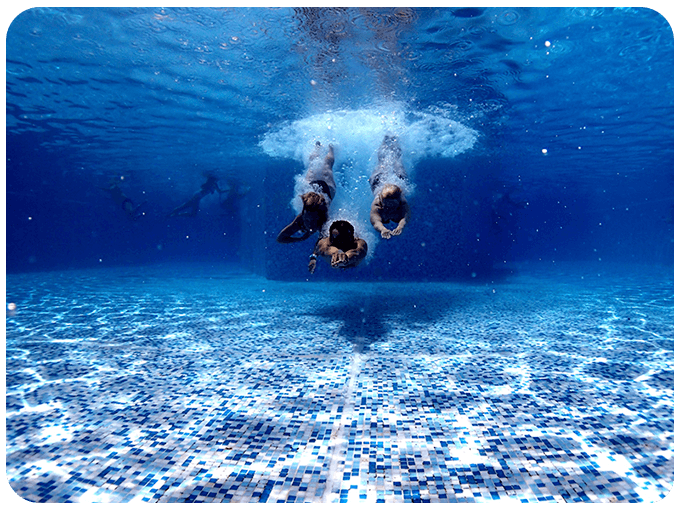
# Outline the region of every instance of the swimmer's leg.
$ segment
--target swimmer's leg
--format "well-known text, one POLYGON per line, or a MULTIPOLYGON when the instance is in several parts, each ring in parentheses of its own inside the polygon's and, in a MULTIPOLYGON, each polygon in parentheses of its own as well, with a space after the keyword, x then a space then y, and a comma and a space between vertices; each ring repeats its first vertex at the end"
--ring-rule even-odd
POLYGON ((332 169, 333 166, 335 161, 334 153, 334 149, 332 145, 330 143, 328 147, 328 152, 325 159, 327 165, 332 169))
POLYGON ((381 159, 389 154, 393 154, 398 157, 402 156, 401 155, 401 148, 397 137, 393 135, 385 135, 378 152, 379 159, 381 159))
POLYGON ((310 162, 320 157, 321 149, 322 149, 322 145, 320 141, 316 141, 315 144, 314 148, 311 153, 309 157, 310 162))
POLYGON ((186 216, 191 217, 196 216, 199 210, 199 206, 201 198, 200 194, 195 194, 193 197, 183 204, 179 206, 168 215, 169 217, 174 216, 186 216))

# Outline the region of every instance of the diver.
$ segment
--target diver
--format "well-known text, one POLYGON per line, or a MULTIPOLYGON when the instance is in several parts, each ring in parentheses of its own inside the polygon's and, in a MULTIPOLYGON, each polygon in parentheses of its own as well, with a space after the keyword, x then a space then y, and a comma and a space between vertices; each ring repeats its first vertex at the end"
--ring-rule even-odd
POLYGON ((375 197, 371 205, 370 218, 371 223, 375 229, 385 239, 400 235, 410 219, 410 208, 405 198, 403 189, 394 182, 406 183, 407 179, 406 172, 401 160, 401 150, 396 137, 386 135, 378 151, 378 162, 370 178, 371 189, 375 197), (393 223, 395 226, 392 230, 388 229, 385 224, 393 223))
POLYGON ((336 191, 336 185, 333 174, 334 154, 333 146, 329 144, 326 156, 322 158, 321 154, 322 146, 318 140, 310 156, 308 169, 304 179, 310 190, 301 195, 303 207, 301 213, 297 215, 293 221, 281 230, 277 237, 277 243, 292 243, 307 239, 312 233, 320 231, 328 218, 328 211, 336 191))
POLYGON ((215 192, 219 193, 223 192, 218 185, 218 180, 213 174, 206 174, 206 181, 202 184, 200 188, 189 200, 177 207, 170 213, 166 216, 169 217, 180 216, 195 217, 198 213, 200 201, 206 196, 215 192))
POLYGON ((131 199, 126 196, 122 191, 117 182, 112 181, 108 188, 102 187, 99 188, 109 193, 113 201, 120 205, 120 206, 127 214, 130 219, 136 220, 145 214, 139 210, 146 202, 146 200, 135 207, 131 199))
POLYGON ((309 272, 313 274, 316 268, 317 257, 320 257, 328 262, 332 268, 345 268, 356 267, 366 257, 368 249, 367 243, 362 239, 355 236, 354 228, 348 221, 342 220, 337 220, 330 225, 328 237, 319 238, 317 242, 313 253, 310 257, 308 268, 309 272))

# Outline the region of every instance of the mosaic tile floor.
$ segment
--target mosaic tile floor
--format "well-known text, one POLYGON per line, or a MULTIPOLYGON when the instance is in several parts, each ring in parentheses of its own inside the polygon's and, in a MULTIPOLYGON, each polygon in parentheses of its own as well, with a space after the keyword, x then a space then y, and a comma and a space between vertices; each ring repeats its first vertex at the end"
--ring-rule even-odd
POLYGON ((220 268, 188 271, 170 267, 7 275, 7 302, 17 306, 6 314, 6 477, 15 493, 31 502, 526 502, 658 502, 668 494, 673 482, 674 343, 672 270, 605 275, 584 268, 535 270, 495 282, 455 283, 278 283, 220 268))

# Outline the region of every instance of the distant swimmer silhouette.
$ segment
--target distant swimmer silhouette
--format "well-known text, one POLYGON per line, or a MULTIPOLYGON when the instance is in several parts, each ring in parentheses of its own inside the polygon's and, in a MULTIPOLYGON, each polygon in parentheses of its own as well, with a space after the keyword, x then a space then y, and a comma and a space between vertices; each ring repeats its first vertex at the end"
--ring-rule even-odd
POLYGON ((381 234, 382 238, 387 239, 401 234, 404 228, 410 219, 410 209, 404 196, 403 189, 396 183, 405 184, 407 180, 407 176, 401 160, 401 150, 396 137, 386 135, 378 151, 378 162, 370 178, 371 189, 375 197, 371 205, 370 220, 375 230, 381 234), (384 224, 394 223, 396 225, 393 230, 389 230, 384 224))
POLYGON ((309 166, 304 180, 310 190, 301 195, 303 206, 302 212, 278 234, 277 239, 278 243, 292 243, 307 239, 312 233, 320 231, 328 218, 328 211, 336 191, 336 184, 333 176, 334 152, 333 146, 329 144, 326 156, 322 157, 322 145, 318 140, 309 159, 309 166))
POLYGON ((355 267, 366 257, 368 249, 367 243, 362 239, 355 237, 354 227, 348 221, 342 220, 337 220, 332 223, 329 229, 329 236, 319 239, 316 244, 314 251, 310 258, 308 266, 309 272, 313 274, 316 268, 316 264, 317 256, 322 258, 328 262, 332 268, 346 268, 355 267))
POLYGON ((235 217, 238 210, 238 200, 244 197, 250 190, 250 186, 238 182, 234 180, 228 180, 226 188, 219 191, 221 216, 235 217))
POLYGON ((126 212, 130 219, 136 220, 145 214, 140 211, 141 207, 146 203, 146 200, 135 207, 131 199, 124 194, 116 181, 112 181, 108 188, 100 187, 99 188, 109 193, 113 201, 115 202, 126 212))
POLYGON ((199 209, 200 201, 206 196, 215 192, 222 192, 218 185, 218 180, 214 175, 208 174, 206 177, 206 181, 202 184, 200 189, 187 201, 174 209, 172 212, 167 215, 168 217, 181 216, 193 217, 197 215, 199 209))

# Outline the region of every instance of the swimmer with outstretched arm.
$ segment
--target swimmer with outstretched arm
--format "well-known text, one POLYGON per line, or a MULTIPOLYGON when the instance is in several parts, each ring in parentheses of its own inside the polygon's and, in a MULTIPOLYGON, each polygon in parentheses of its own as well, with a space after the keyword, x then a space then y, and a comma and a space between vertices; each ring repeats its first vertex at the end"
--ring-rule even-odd
POLYGON ((305 179, 306 183, 314 190, 301 195, 303 206, 302 212, 288 225, 281 230, 277 237, 277 243, 290 243, 297 242, 307 239, 315 232, 319 232, 328 219, 328 211, 336 191, 336 184, 333 177, 334 151, 332 144, 328 146, 328 151, 325 157, 321 157, 322 144, 318 140, 309 159, 309 164, 305 179))
POLYGON ((387 239, 400 235, 410 219, 410 209, 401 187, 395 184, 387 182, 391 175, 401 181, 406 181, 407 176, 401 160, 401 151, 396 138, 386 135, 378 151, 378 162, 369 181, 375 197, 371 205, 370 220, 375 230, 380 233, 382 238, 387 239), (391 222, 397 225, 392 230, 388 229, 385 224, 391 222))
POLYGON ((320 257, 328 262, 332 268, 346 268, 355 267, 363 261, 367 254, 368 246, 364 239, 355 237, 354 228, 348 221, 342 220, 337 220, 330 225, 328 237, 320 238, 317 242, 313 253, 310 257, 308 268, 309 272, 313 274, 316 268, 317 257, 320 257))

